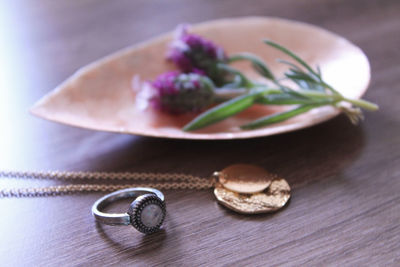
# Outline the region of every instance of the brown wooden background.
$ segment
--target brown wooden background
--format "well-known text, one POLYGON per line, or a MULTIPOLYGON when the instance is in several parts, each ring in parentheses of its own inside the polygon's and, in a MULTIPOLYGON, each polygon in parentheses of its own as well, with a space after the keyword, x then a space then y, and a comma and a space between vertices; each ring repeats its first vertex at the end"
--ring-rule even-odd
MULTIPOLYGON (((400 265, 400 259, 400 87, 400 2, 396 0, 346 0, 194 1, 101 1, 97 0, 63 1, 43 0, 19 1, 0 1, 0 168, 23 170, 53 169, 70 170, 181 172, 205 176, 230 164, 241 162, 258 164, 286 178, 293 187, 292 201, 286 209, 276 214, 250 217, 237 215, 220 206, 215 202, 211 191, 166 191, 168 214, 164 231, 145 237, 130 227, 96 226, 90 214, 90 206, 101 194, 79 195, 46 198, 0 199, 0 266, 140 265, 190 266, 203 265, 359 265, 400 265), (203 142, 167 140, 88 131, 47 122, 29 115, 27 109, 38 99, 82 66, 119 49, 172 29, 180 22, 198 22, 216 18, 248 15, 278 16, 316 24, 346 37, 362 48, 370 58, 372 69, 372 81, 366 98, 379 104, 380 112, 366 114, 366 121, 354 128, 343 115, 316 127, 282 135, 251 140, 203 142)), ((49 181, 10 180, 0 178, 0 185, 47 185, 49 181)))

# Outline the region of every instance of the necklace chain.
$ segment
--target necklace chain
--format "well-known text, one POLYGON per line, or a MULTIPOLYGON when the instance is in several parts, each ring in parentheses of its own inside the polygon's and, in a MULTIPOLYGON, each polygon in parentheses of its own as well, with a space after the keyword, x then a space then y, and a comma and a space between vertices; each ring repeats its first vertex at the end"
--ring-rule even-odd
POLYGON ((213 178, 204 178, 186 174, 176 173, 145 173, 123 172, 92 172, 52 171, 0 171, 0 177, 19 178, 49 179, 54 180, 65 180, 78 181, 76 180, 98 181, 102 180, 107 181, 135 181, 138 183, 130 184, 77 184, 61 185, 41 187, 11 188, 0 188, 0 197, 36 197, 77 193, 104 192, 113 191, 125 188, 134 187, 153 187, 159 189, 195 189, 199 190, 212 188, 215 182, 213 178))

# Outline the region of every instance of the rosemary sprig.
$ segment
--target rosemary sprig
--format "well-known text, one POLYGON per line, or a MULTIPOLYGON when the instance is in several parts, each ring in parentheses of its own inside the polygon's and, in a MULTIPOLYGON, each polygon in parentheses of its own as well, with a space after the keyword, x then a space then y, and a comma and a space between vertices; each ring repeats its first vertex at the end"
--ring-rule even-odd
MULTIPOLYGON (((231 56, 227 61, 228 64, 236 61, 243 60, 249 61, 252 65, 255 71, 272 82, 277 88, 271 88, 266 85, 261 85, 248 79, 245 75, 238 70, 226 64, 222 63, 218 64, 218 68, 228 72, 235 76, 233 82, 224 86, 225 91, 219 90, 226 95, 226 90, 232 90, 235 97, 212 108, 206 111, 184 126, 183 130, 188 131, 196 130, 218 122, 236 114, 250 107, 255 104, 272 105, 299 105, 288 111, 278 113, 260 118, 241 126, 241 129, 255 129, 286 120, 306 112, 312 109, 326 105, 330 105, 340 109, 350 118, 353 123, 357 122, 362 116, 359 108, 373 111, 379 109, 376 104, 360 99, 350 99, 345 97, 330 85, 323 80, 321 72, 319 68, 314 69, 302 59, 290 50, 276 43, 269 40, 263 40, 268 45, 279 50, 287 55, 295 61, 295 63, 284 60, 278 60, 289 67, 285 73, 283 79, 289 79, 299 87, 295 89, 282 84, 280 79, 276 77, 265 63, 258 56, 248 53, 242 53, 231 56), (347 102, 350 106, 342 105, 342 102, 347 102)), ((218 88, 215 91, 218 100, 218 88)))
POLYGON ((276 90, 253 90, 248 93, 234 98, 221 104, 214 107, 203 113, 186 125, 184 126, 183 131, 191 131, 199 129, 220 121, 232 116, 252 106, 256 101, 260 97, 269 93, 276 93, 276 90))

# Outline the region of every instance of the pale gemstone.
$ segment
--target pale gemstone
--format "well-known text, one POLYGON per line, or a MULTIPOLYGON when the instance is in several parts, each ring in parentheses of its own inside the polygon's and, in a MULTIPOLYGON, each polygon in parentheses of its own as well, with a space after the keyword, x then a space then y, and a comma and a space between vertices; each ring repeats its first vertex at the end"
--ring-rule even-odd
POLYGON ((142 210, 141 215, 141 222, 147 227, 154 227, 158 225, 161 221, 163 217, 163 213, 161 207, 155 204, 149 204, 142 210))

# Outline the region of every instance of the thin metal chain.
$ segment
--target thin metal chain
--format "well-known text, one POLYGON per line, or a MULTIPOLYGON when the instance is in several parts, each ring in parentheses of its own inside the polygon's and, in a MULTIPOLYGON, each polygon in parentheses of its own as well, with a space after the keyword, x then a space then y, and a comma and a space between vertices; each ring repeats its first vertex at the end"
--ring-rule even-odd
POLYGON ((215 182, 213 178, 204 178, 186 174, 176 173, 143 173, 121 172, 81 172, 59 171, 0 171, 0 177, 25 178, 43 179, 64 180, 116 180, 120 181, 124 180, 131 181, 151 181, 147 183, 123 184, 75 184, 63 185, 40 187, 36 187, 0 189, 0 197, 35 197, 57 195, 78 193, 101 192, 113 191, 125 188, 134 187, 151 187, 159 189, 195 189, 199 190, 212 188, 215 182))

